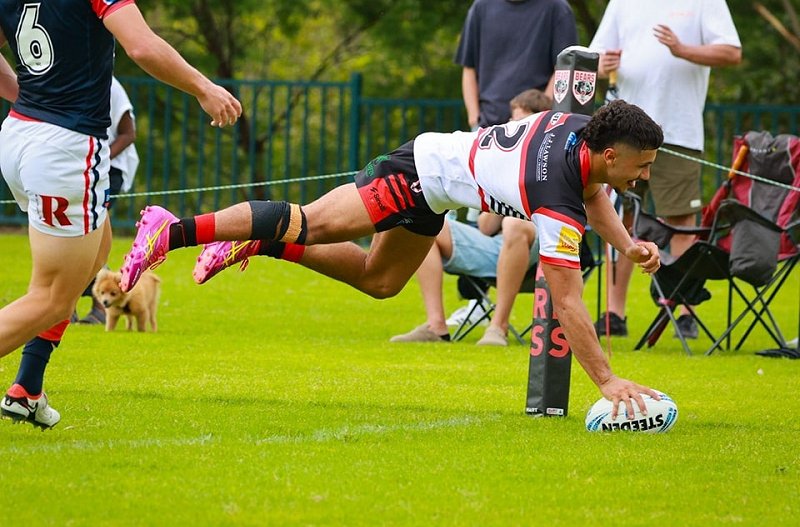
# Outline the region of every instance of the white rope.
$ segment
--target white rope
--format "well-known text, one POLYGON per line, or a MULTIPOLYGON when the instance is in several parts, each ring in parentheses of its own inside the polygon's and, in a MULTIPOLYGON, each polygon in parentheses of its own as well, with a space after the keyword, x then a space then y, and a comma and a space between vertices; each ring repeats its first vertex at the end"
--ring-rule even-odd
MULTIPOLYGON (((199 187, 183 189, 144 192, 134 193, 129 193, 114 195, 111 197, 133 197, 165 195, 184 194, 204 192, 209 191, 266 186, 321 180, 342 177, 347 177, 355 175, 357 171, 344 172, 296 178, 237 184, 224 185, 205 187, 199 187)), ((13 200, 1 200, 0 205, 17 203, 13 200)))
POLYGON ((738 170, 694 157, 662 147, 659 150, 681 158, 697 162, 701 164, 725 171, 727 173, 733 172, 735 174, 739 175, 774 186, 797 192, 800 192, 800 187, 797 187, 761 177, 750 173, 738 170))
MULTIPOLYGON (((350 171, 337 173, 269 181, 204 187, 198 187, 187 189, 183 189, 129 193, 118 195, 111 197, 141 197, 196 193, 202 192, 275 185, 328 179, 355 175, 358 171, 350 171)), ((695 162, 730 173, 731 172, 760 182, 800 193, 800 187, 795 186, 771 180, 746 172, 684 154, 661 146, 660 150, 675 156, 695 162)), ((0 205, 14 204, 16 200, 0 200, 0 205)))

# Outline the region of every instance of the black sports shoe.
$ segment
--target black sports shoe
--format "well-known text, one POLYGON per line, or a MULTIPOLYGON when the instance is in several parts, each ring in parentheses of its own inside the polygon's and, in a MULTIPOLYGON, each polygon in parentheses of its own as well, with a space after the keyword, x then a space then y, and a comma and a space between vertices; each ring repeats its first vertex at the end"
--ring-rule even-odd
MULTIPOLYGON (((694 318, 690 314, 685 314, 676 319, 677 326, 680 332, 685 339, 698 339, 698 327, 694 318)), ((674 337, 678 338, 678 334, 676 330, 674 337)))
POLYGON ((620 336, 624 337, 628 336, 627 324, 626 323, 627 317, 623 319, 613 312, 603 312, 595 324, 595 329, 598 336, 602 336, 606 335, 606 317, 608 314, 609 320, 609 334, 612 336, 620 336))

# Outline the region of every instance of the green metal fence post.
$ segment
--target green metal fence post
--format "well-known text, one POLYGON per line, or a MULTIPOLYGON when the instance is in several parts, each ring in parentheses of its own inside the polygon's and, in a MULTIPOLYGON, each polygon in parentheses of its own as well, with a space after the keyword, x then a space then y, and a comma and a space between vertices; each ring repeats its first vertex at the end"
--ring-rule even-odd
POLYGON ((349 160, 350 170, 360 170, 359 150, 361 133, 360 127, 361 123, 360 115, 361 109, 362 87, 362 75, 359 73, 353 73, 350 79, 351 95, 349 147, 349 160))

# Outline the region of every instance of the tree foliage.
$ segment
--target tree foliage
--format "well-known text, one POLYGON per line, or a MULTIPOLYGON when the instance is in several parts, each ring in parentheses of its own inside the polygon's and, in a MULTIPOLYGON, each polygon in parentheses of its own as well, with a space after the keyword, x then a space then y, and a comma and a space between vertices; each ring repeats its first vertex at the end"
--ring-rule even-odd
MULTIPOLYGON (((366 95, 401 98, 460 98, 460 68, 452 62, 460 31, 470 3, 463 0, 333 0, 228 0, 141 0, 138 4, 153 27, 204 72, 220 78, 345 80, 354 72, 364 73, 366 95)), ((797 104, 796 86, 800 71, 800 27, 796 8, 791 0, 729 0, 729 5, 743 44, 744 60, 740 67, 714 69, 708 100, 722 102, 797 104)), ((588 44, 601 18, 607 2, 603 0, 571 0, 582 44, 588 44)), ((122 57, 119 68, 123 74, 136 74, 136 67, 122 57)))

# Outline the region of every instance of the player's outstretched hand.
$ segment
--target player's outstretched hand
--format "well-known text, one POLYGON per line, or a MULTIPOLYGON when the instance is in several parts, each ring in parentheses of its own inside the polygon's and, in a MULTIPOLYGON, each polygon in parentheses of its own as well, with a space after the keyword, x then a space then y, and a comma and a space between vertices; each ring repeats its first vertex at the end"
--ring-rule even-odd
POLYGON ((229 92, 224 88, 215 84, 211 84, 208 90, 198 97, 198 101, 205 112, 212 117, 211 126, 215 126, 222 127, 234 124, 242 114, 242 108, 240 102, 229 92))
POLYGON ((604 397, 612 402, 612 419, 616 418, 618 411, 620 401, 624 402, 628 416, 634 415, 633 401, 635 401, 641 412, 645 415, 647 414, 646 406, 641 395, 646 394, 656 400, 660 400, 660 395, 650 388, 622 378, 613 376, 599 386, 604 397))
POLYGON ((625 256, 639 265, 644 272, 651 274, 657 271, 660 267, 660 258, 658 248, 653 242, 638 241, 626 250, 625 256))

